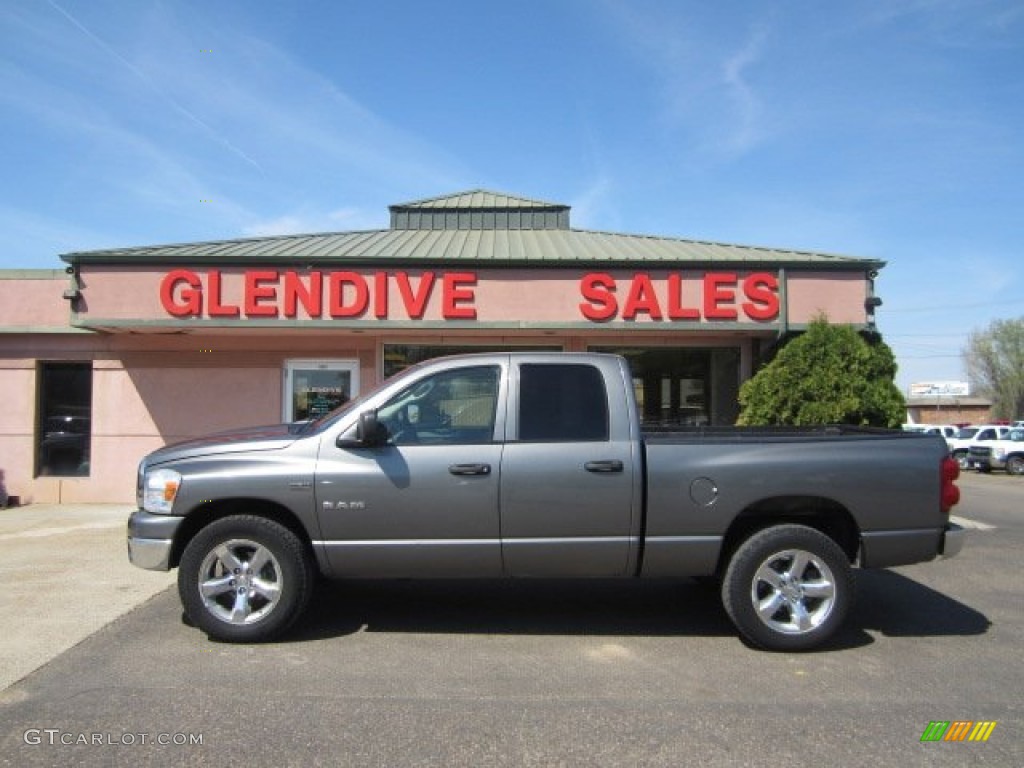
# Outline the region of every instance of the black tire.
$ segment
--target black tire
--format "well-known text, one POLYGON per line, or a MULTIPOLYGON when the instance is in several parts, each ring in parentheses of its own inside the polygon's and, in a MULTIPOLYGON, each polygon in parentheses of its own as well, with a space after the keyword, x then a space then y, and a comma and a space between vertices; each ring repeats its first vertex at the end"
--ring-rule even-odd
POLYGON ((832 539, 815 529, 800 525, 784 524, 761 530, 742 543, 732 556, 724 576, 721 595, 725 610, 741 635, 753 645, 769 650, 786 651, 806 650, 821 645, 843 624, 853 602, 855 586, 853 572, 846 554, 832 539))
POLYGON ((292 531, 280 524, 262 517, 240 515, 218 519, 198 532, 186 547, 179 562, 178 583, 179 595, 188 619, 212 638, 229 642, 258 642, 271 639, 287 629, 304 610, 312 594, 315 578, 313 563, 301 541, 292 531))
POLYGON ((1024 457, 1020 456, 1012 456, 1007 459, 1006 466, 1006 473, 1019 476, 1024 475, 1024 457))
POLYGON ((968 460, 968 451, 956 451, 952 453, 952 457, 957 461, 962 471, 969 469, 968 460))

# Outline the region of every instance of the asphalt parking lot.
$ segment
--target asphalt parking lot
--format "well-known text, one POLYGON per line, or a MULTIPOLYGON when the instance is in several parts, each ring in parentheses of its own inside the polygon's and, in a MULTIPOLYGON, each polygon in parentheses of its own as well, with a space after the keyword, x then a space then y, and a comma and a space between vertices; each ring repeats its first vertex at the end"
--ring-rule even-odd
MULTIPOLYGON (((1017 477, 965 475, 959 515, 975 528, 964 551, 955 559, 859 575, 859 599, 847 628, 827 651, 806 654, 770 654, 752 650, 737 639, 711 588, 690 582, 506 583, 401 582, 322 586, 307 617, 279 643, 251 646, 215 644, 183 622, 170 575, 126 569, 127 584, 151 575, 166 580, 131 598, 137 606, 80 631, 81 638, 50 652, 53 658, 0 692, 0 762, 4 765, 162 765, 169 764, 550 766, 832 764, 1021 766, 1024 760, 1020 638, 1024 632, 1024 483, 1017 477), (921 742, 929 722, 961 720, 996 722, 987 743, 921 742)), ((64 611, 67 624, 83 622, 122 593, 110 570, 102 578, 74 577, 99 588, 101 596, 79 594, 73 577, 31 586, 29 603, 4 599, 5 626, 32 632, 39 615, 64 611)), ((124 562, 123 531, 112 526, 49 534, 48 562, 78 561, 73 550, 85 532, 109 542, 109 556, 124 562)), ((0 527, 4 555, 32 540, 0 527)), ((4 584, 25 583, 5 562, 4 584)))

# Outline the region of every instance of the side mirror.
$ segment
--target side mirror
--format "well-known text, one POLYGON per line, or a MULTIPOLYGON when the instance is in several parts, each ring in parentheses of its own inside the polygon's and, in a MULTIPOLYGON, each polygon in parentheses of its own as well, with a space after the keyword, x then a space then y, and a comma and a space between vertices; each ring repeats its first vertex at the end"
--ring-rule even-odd
POLYGON ((389 436, 386 426, 378 420, 377 412, 373 409, 360 414, 356 432, 356 440, 365 447, 377 447, 386 444, 389 436))

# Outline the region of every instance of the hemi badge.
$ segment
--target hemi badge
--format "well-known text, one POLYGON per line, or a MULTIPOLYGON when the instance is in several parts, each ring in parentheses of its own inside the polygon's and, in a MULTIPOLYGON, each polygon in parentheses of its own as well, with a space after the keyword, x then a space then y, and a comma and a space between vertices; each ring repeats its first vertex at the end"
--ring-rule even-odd
POLYGON ((288 484, 289 488, 293 490, 306 490, 312 488, 312 482, 306 481, 293 481, 288 484))

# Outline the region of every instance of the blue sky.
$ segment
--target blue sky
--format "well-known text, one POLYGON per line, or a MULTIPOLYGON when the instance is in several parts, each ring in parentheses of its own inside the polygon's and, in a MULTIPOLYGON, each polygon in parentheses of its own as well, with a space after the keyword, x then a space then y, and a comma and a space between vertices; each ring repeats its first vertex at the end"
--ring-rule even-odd
POLYGON ((772 1, 600 0, 289 2, 250 0, 5 0, 0 9, 0 148, 0 268, 59 268, 58 254, 74 250, 287 233, 387 227, 388 204, 480 187, 571 204, 574 227, 810 250, 881 259, 879 326, 901 363, 900 382, 965 378, 960 356, 967 334, 997 319, 1024 316, 1024 4, 1017 0, 772 1))

